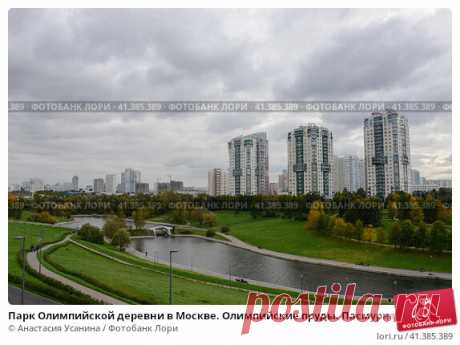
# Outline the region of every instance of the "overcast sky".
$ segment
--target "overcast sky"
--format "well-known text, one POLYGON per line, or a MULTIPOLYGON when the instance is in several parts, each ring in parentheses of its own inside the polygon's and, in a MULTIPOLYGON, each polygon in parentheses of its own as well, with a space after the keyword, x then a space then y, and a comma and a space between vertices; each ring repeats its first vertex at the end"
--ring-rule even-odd
MULTIPOLYGON (((9 100, 328 100, 451 101, 451 17, 448 11, 418 10, 391 11, 383 10, 10 10, 9 15, 9 100)), ((39 177, 47 183, 70 182, 72 175, 79 175, 81 185, 92 183, 92 179, 110 173, 119 174, 126 166, 141 170, 143 180, 151 183, 171 177, 184 181, 187 186, 207 186, 207 169, 228 166, 227 143, 233 137, 258 131, 267 131, 270 148, 270 173, 272 181, 287 165, 287 132, 297 126, 315 121, 331 129, 334 136, 335 153, 363 155, 363 120, 366 114, 311 113, 259 114, 15 114, 9 115, 9 183, 19 183, 28 178, 39 177)), ((451 114, 406 114, 410 125, 412 165, 428 178, 451 178, 451 114)))

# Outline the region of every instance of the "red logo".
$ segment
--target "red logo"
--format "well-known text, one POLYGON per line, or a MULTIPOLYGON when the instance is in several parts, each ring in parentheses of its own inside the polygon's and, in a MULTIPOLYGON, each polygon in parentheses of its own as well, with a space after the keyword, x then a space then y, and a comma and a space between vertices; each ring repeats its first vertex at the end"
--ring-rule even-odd
POLYGON ((444 326, 457 323, 453 292, 452 288, 404 294, 399 294, 394 297, 396 313, 397 330, 401 331, 405 331, 417 329, 444 326))

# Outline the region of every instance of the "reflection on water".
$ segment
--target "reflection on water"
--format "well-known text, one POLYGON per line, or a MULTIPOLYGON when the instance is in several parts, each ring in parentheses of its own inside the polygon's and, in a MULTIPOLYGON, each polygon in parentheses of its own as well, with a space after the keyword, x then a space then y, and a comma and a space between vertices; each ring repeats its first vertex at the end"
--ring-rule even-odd
MULTIPOLYGON (((209 241, 202 239, 189 237, 161 238, 133 239, 132 246, 141 253, 147 253, 149 258, 165 261, 169 261, 169 249, 176 249, 180 251, 174 254, 174 262, 190 269, 205 272, 211 272, 289 287, 315 290, 320 285, 329 285, 334 282, 338 282, 343 285, 353 282, 357 283, 357 295, 368 292, 375 293, 381 293, 386 297, 391 297, 398 293, 451 287, 451 282, 437 279, 408 278, 387 274, 366 272, 323 265, 312 264, 276 258, 221 243, 209 241)), ((68 225, 76 229, 84 223, 90 223, 101 228, 105 219, 93 217, 83 217, 68 225)))

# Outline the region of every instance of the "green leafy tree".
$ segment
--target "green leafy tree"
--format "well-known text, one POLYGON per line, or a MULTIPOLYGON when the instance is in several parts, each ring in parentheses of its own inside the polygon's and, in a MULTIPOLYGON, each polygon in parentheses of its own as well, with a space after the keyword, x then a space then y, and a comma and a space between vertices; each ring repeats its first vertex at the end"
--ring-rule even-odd
POLYGON ((213 213, 209 212, 207 212, 203 215, 203 219, 202 224, 207 227, 212 227, 216 225, 216 217, 213 213))
POLYGON ((413 246, 414 242, 415 232, 414 227, 412 223, 408 218, 401 223, 400 243, 400 247, 404 248, 413 246))
POLYGON ((356 222, 355 226, 355 230, 353 238, 357 240, 362 240, 364 231, 364 226, 362 221, 358 219, 356 222))
POLYGON ((144 208, 140 208, 134 211, 133 211, 132 215, 133 221, 137 230, 142 229, 144 228, 145 224, 146 212, 144 208))
POLYGON ((445 225, 442 221, 435 221, 432 225, 429 242, 431 251, 439 253, 440 251, 448 249, 449 245, 448 240, 449 242, 449 235, 445 225))
POLYGON ((103 234, 98 228, 87 223, 82 226, 78 232, 78 237, 83 240, 94 243, 100 244, 104 243, 103 234))
POLYGON ((427 228, 426 224, 422 222, 418 226, 415 232, 414 241, 414 246, 418 248, 424 248, 426 247, 428 243, 427 232, 427 228))
POLYGON ((385 233, 384 229, 380 227, 380 228, 377 229, 377 242, 381 243, 385 243, 386 239, 385 237, 385 233))
POLYGON ((114 235, 119 229, 127 227, 123 219, 117 216, 110 216, 106 221, 103 227, 103 232, 105 237, 112 239, 114 235))
POLYGON ((123 251, 126 246, 130 243, 130 238, 128 230, 125 228, 121 228, 117 230, 113 236, 111 243, 112 245, 117 246, 118 246, 120 251, 123 251))
POLYGON ((390 234, 390 242, 394 245, 398 247, 400 247, 401 235, 401 226, 399 222, 400 221, 395 221, 391 227, 390 234))

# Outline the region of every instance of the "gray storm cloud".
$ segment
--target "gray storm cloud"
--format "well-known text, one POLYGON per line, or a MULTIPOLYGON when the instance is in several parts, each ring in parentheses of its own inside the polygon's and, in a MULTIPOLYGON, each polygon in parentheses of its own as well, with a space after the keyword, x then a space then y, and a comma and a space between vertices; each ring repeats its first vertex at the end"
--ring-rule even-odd
MULTIPOLYGON (((16 9, 9 11, 9 100, 369 100, 451 100, 451 19, 449 11, 407 10, 86 10, 37 10, 16 9)), ((273 114, 9 114, 9 183, 17 183, 32 176, 40 177, 48 183, 67 181, 76 173, 84 184, 108 173, 120 173, 125 167, 140 168, 146 181, 152 183, 169 175, 184 180, 187 185, 206 186, 207 169, 227 166, 226 142, 234 136, 255 131, 267 131, 270 142, 271 177, 275 177, 287 164, 286 135, 291 128, 310 122, 319 122, 333 130, 336 154, 363 154, 362 122, 366 114, 273 114)), ((451 178, 451 115, 444 113, 423 114, 409 113, 413 166, 428 178, 451 178)))

